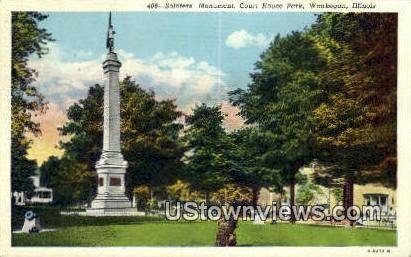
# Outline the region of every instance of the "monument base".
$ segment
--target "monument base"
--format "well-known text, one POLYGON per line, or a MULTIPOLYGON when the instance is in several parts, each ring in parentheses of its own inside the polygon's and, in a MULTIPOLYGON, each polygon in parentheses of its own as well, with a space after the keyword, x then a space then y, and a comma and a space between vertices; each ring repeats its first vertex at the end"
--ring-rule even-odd
POLYGON ((136 212, 136 208, 132 208, 132 203, 125 193, 125 175, 127 166, 127 162, 123 158, 121 152, 117 151, 110 151, 104 150, 99 161, 98 161, 96 165, 98 181, 97 193, 96 197, 92 200, 90 208, 86 209, 87 216, 100 216, 108 214, 119 213, 119 214, 123 213, 136 212))
POLYGON ((132 208, 132 204, 130 200, 122 193, 102 193, 97 195, 91 204, 91 207, 86 210, 87 213, 100 215, 114 213, 118 213, 137 212, 136 208, 132 208))
POLYGON ((117 208, 107 209, 94 209, 90 208, 85 211, 87 212, 82 212, 76 213, 77 215, 84 216, 92 216, 96 217, 105 216, 143 216, 147 215, 143 212, 139 212, 134 208, 121 208, 115 209, 117 208))
POLYGON ((145 216, 145 212, 139 212, 134 208, 124 208, 100 209, 94 209, 90 208, 85 211, 87 212, 77 213, 77 214, 81 216, 93 216, 97 217, 102 216, 145 216))
POLYGON ((98 194, 95 198, 91 203, 91 209, 118 209, 131 208, 132 204, 130 200, 122 193, 101 193, 103 194, 98 194))

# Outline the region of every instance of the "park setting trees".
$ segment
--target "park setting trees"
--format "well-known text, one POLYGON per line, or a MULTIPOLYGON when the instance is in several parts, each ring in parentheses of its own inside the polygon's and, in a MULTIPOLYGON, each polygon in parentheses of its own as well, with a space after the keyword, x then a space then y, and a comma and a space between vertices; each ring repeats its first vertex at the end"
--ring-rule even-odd
POLYGON ((323 14, 318 17, 318 22, 313 28, 313 35, 324 56, 326 56, 329 68, 321 75, 324 81, 323 89, 327 94, 325 99, 314 112, 314 116, 317 126, 316 134, 319 151, 318 158, 326 168, 317 170, 315 177, 318 183, 343 185, 343 204, 346 208, 353 205, 353 184, 377 183, 392 188, 396 188, 396 91, 397 69, 396 60, 397 21, 396 14, 323 14))
POLYGON ((255 65, 255 71, 250 75, 252 81, 248 86, 247 90, 240 89, 230 92, 232 103, 241 109, 240 115, 246 119, 246 123, 254 125, 267 133, 272 146, 266 150, 264 157, 266 167, 279 170, 285 183, 290 186, 290 204, 295 205, 295 186, 299 169, 310 162, 314 157, 315 138, 313 136, 313 124, 312 111, 320 103, 322 92, 319 88, 320 82, 317 75, 325 69, 325 62, 320 56, 318 50, 314 47, 312 39, 302 32, 294 32, 284 37, 277 36, 267 49, 262 54, 259 61, 255 65))
POLYGON ((269 154, 272 166, 280 168, 290 187, 290 203, 294 205, 294 187, 297 170, 315 159, 321 162, 322 168, 316 170, 315 178, 317 182, 328 186, 344 185, 344 207, 353 205, 353 184, 378 183, 394 188, 396 183, 396 14, 320 14, 315 25, 302 32, 294 32, 283 37, 277 36, 255 65, 255 72, 250 74, 252 81, 246 90, 238 89, 230 93, 232 103, 240 107, 240 114, 247 122, 272 133, 272 138, 276 145, 269 154))
POLYGON ((268 167, 266 157, 267 149, 272 148, 274 142, 270 140, 270 137, 255 127, 248 127, 233 132, 229 135, 232 137, 237 148, 235 160, 239 168, 233 175, 238 184, 242 187, 250 188, 252 197, 251 202, 254 207, 256 207, 258 203, 259 195, 260 190, 264 187, 269 188, 273 187, 277 189, 281 182, 281 175, 278 169, 268 167))
MULTIPOLYGON (((227 207, 247 203, 257 207, 260 189, 265 188, 281 192, 289 186, 290 206, 308 204, 321 190, 317 184, 332 188, 337 196, 342 193, 344 207, 353 205, 353 184, 378 183, 391 188, 396 188, 396 14, 353 14, 329 13, 319 15, 314 25, 303 30, 277 36, 261 54, 252 71, 249 86, 230 91, 228 96, 232 104, 240 109, 239 114, 247 124, 232 132, 222 126, 226 117, 219 104, 209 105, 202 103, 192 108, 181 122, 182 114, 174 99, 164 99, 157 96, 154 91, 145 89, 128 76, 120 82, 121 106, 121 151, 128 162, 126 177, 126 190, 128 197, 137 194, 147 202, 157 198, 163 200, 184 201, 205 199, 207 204, 215 203, 227 207), (312 181, 300 174, 301 168, 316 163, 312 181)), ((66 206, 89 203, 97 191, 95 165, 102 152, 104 88, 99 83, 88 88, 87 96, 67 108, 67 121, 59 130, 63 139, 58 146, 65 151, 61 157, 52 156, 40 167, 41 183, 54 189, 54 204, 66 206)), ((12 190, 32 191, 31 177, 37 164, 26 157, 30 142, 25 136, 26 132, 39 133, 39 126, 31 120, 32 111, 43 111, 46 102, 35 87, 31 86, 35 71, 26 66, 29 54, 37 53, 40 57, 46 53, 46 42, 53 40, 46 30, 37 28, 37 22, 47 17, 38 13, 14 13, 13 18, 12 102, 13 106, 12 131, 12 190)), ((233 219, 226 220, 222 217, 217 223, 215 246, 233 246, 237 244, 238 221, 233 219)))
POLYGON ((189 127, 185 133, 183 140, 189 150, 184 159, 185 167, 190 185, 203 194, 207 204, 209 200, 209 194, 218 190, 228 184, 233 182, 232 174, 234 169, 236 169, 236 164, 231 157, 235 149, 235 145, 222 126, 224 116, 219 107, 215 106, 210 107, 204 104, 193 108, 193 114, 187 117, 187 123, 189 127))
POLYGON ((38 124, 32 120, 32 116, 39 112, 43 112, 46 107, 46 102, 43 96, 33 84, 36 78, 36 71, 28 66, 29 57, 34 54, 40 58, 48 52, 47 43, 53 41, 50 33, 44 28, 40 28, 38 23, 48 17, 38 12, 12 12, 11 75, 11 103, 12 107, 11 124, 11 187, 13 192, 32 192, 33 186, 30 178, 34 173, 37 168, 36 162, 27 158, 27 151, 31 145, 31 141, 27 136, 28 133, 38 136, 41 132, 38 124))

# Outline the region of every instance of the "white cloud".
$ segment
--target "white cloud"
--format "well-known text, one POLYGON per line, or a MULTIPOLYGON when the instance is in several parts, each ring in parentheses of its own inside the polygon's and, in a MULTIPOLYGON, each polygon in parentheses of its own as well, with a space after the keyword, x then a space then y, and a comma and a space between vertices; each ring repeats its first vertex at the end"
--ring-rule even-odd
MULTIPOLYGON (((219 87, 221 88, 225 86, 224 82, 221 78, 226 75, 216 67, 211 65, 204 61, 198 61, 191 57, 186 57, 181 55, 176 52, 167 53, 159 52, 147 59, 141 59, 136 57, 131 53, 126 52, 122 50, 118 50, 119 59, 123 63, 120 72, 121 79, 130 74, 143 88, 149 88, 154 90, 159 98, 177 98, 177 102, 181 108, 185 109, 202 99, 209 99, 210 96, 215 97, 219 87)), ((77 99, 85 97, 89 87, 96 83, 103 83, 102 61, 104 60, 104 56, 99 57, 82 61, 64 61, 64 56, 57 44, 51 44, 49 54, 40 59, 34 59, 28 64, 39 72, 37 79, 36 84, 40 91, 50 100, 58 104, 61 109, 65 109, 77 99)))
POLYGON ((218 87, 223 87, 224 83, 219 78, 225 75, 217 68, 203 61, 199 62, 192 57, 184 57, 175 52, 169 53, 158 52, 151 58, 147 60, 138 59, 133 56, 122 58, 122 53, 118 52, 123 64, 121 72, 123 77, 130 74, 139 83, 144 87, 152 89, 161 96, 178 97, 184 102, 190 98, 204 94, 210 93, 218 87))
POLYGON ((30 61, 29 66, 37 70, 38 72, 38 76, 36 80, 36 83, 41 91, 45 94, 49 95, 63 93, 74 90, 83 90, 89 87, 89 82, 103 79, 100 71, 101 69, 101 60, 90 60, 79 62, 66 62, 62 61, 63 54, 57 45, 51 44, 49 47, 49 53, 40 59, 35 59, 30 61))
POLYGON ((255 34, 256 35, 251 34, 245 30, 243 28, 242 30, 236 31, 232 33, 227 37, 225 42, 228 47, 234 48, 236 49, 245 47, 252 46, 264 47, 268 45, 270 41, 270 38, 261 33, 255 34))

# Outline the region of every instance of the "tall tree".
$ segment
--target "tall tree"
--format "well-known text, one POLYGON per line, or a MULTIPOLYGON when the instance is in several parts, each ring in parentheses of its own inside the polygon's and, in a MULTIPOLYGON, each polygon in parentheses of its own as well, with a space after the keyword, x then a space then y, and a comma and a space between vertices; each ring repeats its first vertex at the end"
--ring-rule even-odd
POLYGON ((234 166, 230 157, 234 148, 233 142, 227 134, 222 126, 224 116, 219 106, 214 106, 210 107, 204 104, 193 108, 193 114, 187 117, 186 121, 189 126, 184 136, 184 140, 189 151, 187 152, 184 160, 189 182, 195 190, 204 194, 207 202, 209 199, 209 194, 221 188, 232 181, 230 174, 234 166))
MULTIPOLYGON (((251 202, 256 206, 259 190, 264 186, 270 187, 276 179, 276 170, 270 169, 262 165, 262 156, 267 145, 264 135, 255 128, 242 129, 231 134, 227 133, 222 126, 224 117, 219 106, 208 106, 203 104, 193 109, 193 114, 187 118, 188 128, 184 137, 185 142, 190 150, 187 154, 185 160, 188 180, 194 189, 205 194, 207 203, 211 195, 211 200, 227 208, 234 207, 251 202)), ((225 217, 221 217, 218 222, 216 241, 216 246, 232 246, 236 244, 236 237, 235 232, 238 222, 232 217, 226 220, 225 217)))
POLYGON ((238 166, 238 170, 233 174, 234 180, 239 185, 243 187, 250 188, 252 193, 252 203, 255 208, 257 205, 260 191, 262 187, 272 188, 277 186, 280 181, 280 175, 279 170, 267 167, 265 157, 267 150, 273 147, 271 139, 270 141, 265 132, 261 131, 256 127, 248 127, 234 132, 230 135, 233 139, 237 147, 235 161, 238 166))
POLYGON ((64 155, 59 161, 58 169, 56 173, 50 181, 50 187, 53 188, 53 200, 57 205, 82 204, 82 205, 92 200, 95 190, 93 186, 95 183, 95 173, 89 169, 86 163, 79 162, 68 155, 64 155))
MULTIPOLYGON (((239 169, 237 162, 236 164, 237 149, 235 144, 233 138, 228 135, 222 126, 224 117, 219 106, 209 106, 202 104, 194 108, 192 115, 188 116, 186 121, 189 126, 184 136, 184 140, 189 150, 185 157, 185 165, 187 177, 190 184, 195 190, 205 194, 207 204, 210 199, 210 194, 219 192, 224 194, 225 190, 221 190, 228 185, 235 183, 235 175, 239 169)), ((227 221, 222 216, 218 222, 216 241, 216 246, 231 246, 236 244, 235 230, 237 226, 237 221, 231 217, 227 221)), ((236 205, 238 199, 223 196, 224 202, 216 202, 219 204, 226 206, 236 205)), ((214 199, 221 199, 221 197, 215 196, 214 199)))
POLYGON ((251 75, 252 82, 246 90, 238 89, 229 93, 233 104, 240 107, 240 115, 245 118, 247 123, 256 125, 262 130, 267 131, 267 139, 271 140, 273 147, 267 149, 264 157, 268 167, 280 170, 285 181, 290 187, 290 204, 295 205, 295 187, 298 171, 302 166, 307 164, 313 159, 315 140, 313 136, 313 121, 312 112, 321 102, 323 93, 320 87, 321 82, 318 76, 326 67, 326 63, 320 55, 318 50, 314 45, 313 39, 303 32, 294 32, 284 37, 277 36, 270 45, 268 49, 262 53, 260 59, 255 65, 255 70, 251 75))
POLYGON ((327 91, 327 96, 321 105, 313 112, 317 125, 317 138, 322 151, 318 156, 327 168, 318 170, 317 181, 325 183, 344 183, 344 205, 349 206, 353 204, 353 183, 360 184, 372 182, 391 187, 396 187, 396 118, 397 44, 397 15, 388 13, 334 14, 321 14, 313 29, 318 47, 326 58, 328 67, 327 71, 321 75, 324 79, 323 87, 327 91))
POLYGON ((121 92, 122 102, 121 106, 123 151, 125 158, 129 163, 128 174, 127 172, 128 189, 130 190, 137 185, 146 185, 153 189, 160 188, 165 192, 165 186, 172 184, 182 177, 182 164, 181 160, 185 150, 179 141, 180 130, 184 127, 175 120, 183 114, 178 110, 174 100, 157 100, 154 91, 145 91, 129 78, 126 78, 121 85, 121 92))
POLYGON ((26 133, 40 134, 39 124, 31 120, 33 113, 44 110, 46 105, 44 98, 33 84, 35 80, 36 71, 28 66, 28 60, 35 53, 39 58, 47 53, 47 42, 54 41, 46 29, 38 27, 40 22, 48 17, 38 12, 12 12, 12 43, 11 78, 12 82, 11 89, 11 103, 12 107, 11 128, 11 137, 12 145, 11 149, 12 163, 11 162, 12 191, 26 191, 30 192, 33 188, 30 176, 32 176, 37 166, 35 162, 27 159, 27 150, 32 142, 26 138, 26 133))

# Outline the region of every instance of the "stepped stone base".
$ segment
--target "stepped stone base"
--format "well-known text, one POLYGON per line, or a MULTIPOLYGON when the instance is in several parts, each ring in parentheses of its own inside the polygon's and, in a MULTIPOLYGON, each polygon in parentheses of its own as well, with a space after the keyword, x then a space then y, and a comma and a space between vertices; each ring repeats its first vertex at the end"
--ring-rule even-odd
POLYGON ((94 209, 90 208, 85 211, 86 212, 67 213, 63 213, 61 214, 68 215, 91 216, 97 217, 102 216, 146 216, 145 212, 140 212, 135 208, 124 208, 100 209, 94 209))
POLYGON ((130 213, 137 212, 136 208, 132 208, 131 201, 122 193, 101 193, 103 194, 98 194, 92 202, 91 207, 86 210, 87 215, 94 216, 99 216, 107 214, 113 214, 130 213))
POLYGON ((132 206, 131 201, 122 193, 104 193, 102 194, 98 194, 92 202, 91 205, 91 209, 108 209, 106 210, 115 209, 120 209, 131 208, 132 206))
POLYGON ((87 211, 85 214, 78 214, 81 216, 87 216, 98 217, 109 216, 111 217, 115 216, 119 217, 130 216, 145 216, 145 213, 143 212, 134 211, 128 212, 104 212, 106 213, 102 212, 87 211))

